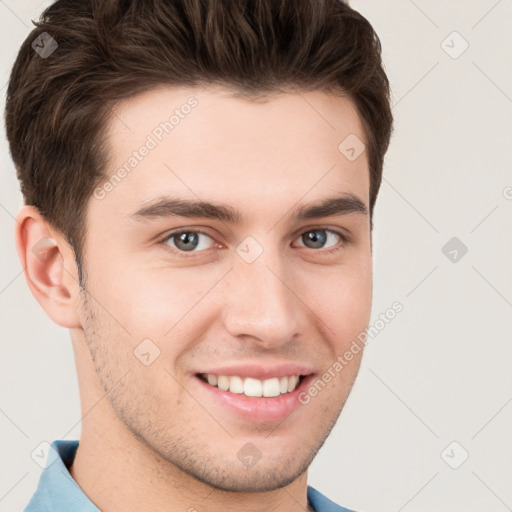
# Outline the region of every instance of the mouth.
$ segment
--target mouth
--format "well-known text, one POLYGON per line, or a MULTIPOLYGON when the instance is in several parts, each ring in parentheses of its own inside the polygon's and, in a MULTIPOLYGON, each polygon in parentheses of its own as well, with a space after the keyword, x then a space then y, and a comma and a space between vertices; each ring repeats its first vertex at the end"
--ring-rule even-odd
POLYGON ((235 394, 244 395, 247 397, 264 397, 269 398, 292 393, 301 383, 306 377, 306 375, 293 375, 263 379, 233 375, 221 375, 201 373, 196 376, 206 383, 223 391, 235 394))
POLYGON ((304 409, 304 404, 300 399, 301 394, 307 390, 315 376, 309 369, 292 366, 275 369, 250 368, 246 367, 232 368, 216 369, 216 374, 209 371, 198 372, 194 375, 195 387, 204 399, 204 403, 214 408, 219 407, 224 418, 226 413, 235 418, 250 423, 266 423, 271 424, 280 423, 294 412, 304 409))

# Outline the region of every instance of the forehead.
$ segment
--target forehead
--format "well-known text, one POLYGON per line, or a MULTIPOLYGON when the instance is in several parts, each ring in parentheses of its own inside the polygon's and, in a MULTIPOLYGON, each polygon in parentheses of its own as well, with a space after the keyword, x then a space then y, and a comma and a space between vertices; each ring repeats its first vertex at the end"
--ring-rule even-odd
POLYGON ((218 87, 202 88, 174 88, 166 87, 147 92, 124 101, 115 106, 107 132, 108 166, 104 173, 109 185, 101 206, 113 215, 128 215, 161 195, 208 200, 232 204, 239 210, 245 209, 262 212, 262 206, 270 208, 277 214, 280 205, 284 207, 286 202, 295 203, 302 197, 312 201, 328 194, 351 193, 367 203, 369 186, 368 159, 365 151, 357 158, 347 158, 343 151, 347 141, 359 151, 364 147, 364 133, 361 121, 353 102, 347 97, 329 95, 320 91, 279 93, 256 101, 234 96, 232 91, 218 87))

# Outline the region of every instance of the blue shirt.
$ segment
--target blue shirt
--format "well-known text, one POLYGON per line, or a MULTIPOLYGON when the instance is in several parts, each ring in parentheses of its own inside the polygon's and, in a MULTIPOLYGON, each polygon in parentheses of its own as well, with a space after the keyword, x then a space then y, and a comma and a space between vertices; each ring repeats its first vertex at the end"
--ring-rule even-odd
MULTIPOLYGON (((69 473, 68 469, 72 463, 80 441, 74 440, 54 440, 51 446, 46 465, 41 475, 37 489, 24 511, 25 512, 101 512, 84 493, 69 473)), ((354 512, 337 505, 309 485, 307 491, 308 500, 316 512, 354 512)))

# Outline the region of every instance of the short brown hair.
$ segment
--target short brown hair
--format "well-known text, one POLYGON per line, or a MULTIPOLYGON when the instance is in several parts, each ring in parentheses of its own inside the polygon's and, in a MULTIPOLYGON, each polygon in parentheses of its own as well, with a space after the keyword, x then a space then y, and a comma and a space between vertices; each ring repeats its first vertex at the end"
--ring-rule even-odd
POLYGON ((86 206, 93 191, 103 178, 107 158, 104 136, 112 107, 116 102, 161 85, 197 85, 216 82, 248 97, 269 94, 286 87, 348 94, 355 103, 364 126, 370 171, 370 214, 373 209, 381 182, 383 162, 392 131, 389 83, 382 64, 380 41, 369 22, 341 0, 59 0, 45 10, 19 51, 9 82, 6 107, 6 131, 25 202, 36 207, 44 218, 63 234, 74 250, 79 269, 84 247, 86 206), (45 59, 31 45, 46 32, 58 43, 57 49, 45 59))

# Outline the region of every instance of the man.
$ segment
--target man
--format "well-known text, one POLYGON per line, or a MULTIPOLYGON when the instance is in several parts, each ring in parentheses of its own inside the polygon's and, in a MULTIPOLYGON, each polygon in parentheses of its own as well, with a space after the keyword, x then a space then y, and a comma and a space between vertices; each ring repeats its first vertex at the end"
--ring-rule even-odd
POLYGON ((307 484, 307 469, 336 422, 358 373, 363 347, 354 343, 369 324, 372 286, 371 221, 392 127, 388 82, 381 63, 379 40, 368 22, 341 0, 259 1, 210 0, 58 1, 47 9, 19 52, 9 84, 6 117, 8 138, 26 203, 17 217, 16 244, 30 290, 52 320, 71 331, 83 411, 80 441, 56 440, 27 511, 219 510, 343 510, 307 484), (342 364, 338 357, 351 349, 354 357, 342 364))

